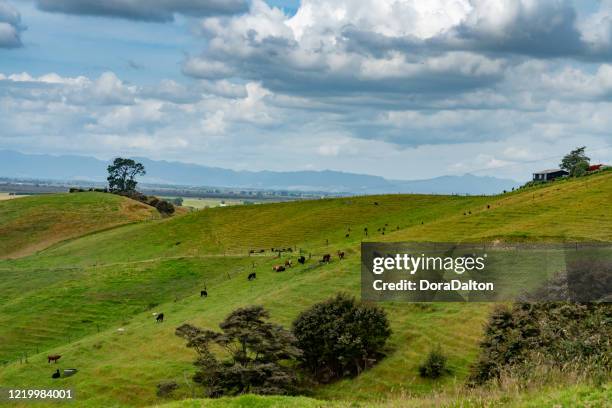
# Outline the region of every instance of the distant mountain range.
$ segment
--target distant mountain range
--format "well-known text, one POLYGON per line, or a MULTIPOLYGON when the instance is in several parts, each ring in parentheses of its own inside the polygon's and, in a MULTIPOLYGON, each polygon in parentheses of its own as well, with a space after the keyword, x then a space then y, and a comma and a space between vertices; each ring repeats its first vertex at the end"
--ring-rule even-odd
MULTIPOLYGON (((262 171, 239 171, 179 162, 156 161, 145 158, 134 157, 146 167, 147 174, 140 179, 142 183, 176 185, 300 191, 317 191, 331 193, 375 194, 382 193, 480 194, 495 194, 519 185, 517 181, 486 176, 476 176, 468 174, 459 176, 445 176, 422 180, 390 180, 383 177, 327 170, 321 171, 304 171, 284 172, 262 171)), ((105 181, 107 162, 90 157, 69 155, 56 156, 52 155, 35 155, 0 149, 0 177, 13 178, 73 181, 105 181)))

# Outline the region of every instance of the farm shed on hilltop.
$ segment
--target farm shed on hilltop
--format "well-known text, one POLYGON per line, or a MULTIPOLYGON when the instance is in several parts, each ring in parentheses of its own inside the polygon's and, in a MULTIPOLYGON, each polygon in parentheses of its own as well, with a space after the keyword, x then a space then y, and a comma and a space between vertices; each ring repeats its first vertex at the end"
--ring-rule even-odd
POLYGON ((567 171, 559 169, 549 169, 533 173, 533 181, 548 181, 553 180, 560 177, 566 176, 569 174, 567 171))

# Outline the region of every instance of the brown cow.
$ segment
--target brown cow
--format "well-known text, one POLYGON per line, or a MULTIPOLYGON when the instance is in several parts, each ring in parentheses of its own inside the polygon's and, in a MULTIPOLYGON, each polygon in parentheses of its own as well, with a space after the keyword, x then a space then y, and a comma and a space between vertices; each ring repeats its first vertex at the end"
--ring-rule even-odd
POLYGON ((284 262, 285 267, 292 267, 292 260, 289 259, 285 260, 285 264, 284 262))
POLYGON ((280 272, 285 271, 285 267, 282 265, 276 265, 272 267, 275 272, 280 272))
POLYGON ((321 262, 324 263, 329 263, 331 260, 331 254, 326 254, 324 255, 323 256, 321 262))
POLYGON ((340 260, 343 260, 345 256, 345 252, 343 251, 338 251, 337 254, 340 260))
POLYGON ((55 364, 61 357, 61 355, 56 354, 54 355, 49 355, 47 356, 48 360, 48 363, 51 363, 52 360, 55 364))

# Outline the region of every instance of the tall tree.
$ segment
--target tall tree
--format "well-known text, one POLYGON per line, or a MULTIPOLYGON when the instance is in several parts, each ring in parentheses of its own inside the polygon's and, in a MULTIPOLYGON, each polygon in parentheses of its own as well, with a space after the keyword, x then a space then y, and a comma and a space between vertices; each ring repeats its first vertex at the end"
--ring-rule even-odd
POLYGON ((302 353, 295 345, 295 337, 281 326, 266 322, 270 315, 262 306, 252 306, 238 309, 231 313, 220 325, 221 333, 185 324, 176 329, 176 335, 187 340, 187 346, 194 349, 199 354, 194 364, 197 368, 194 381, 204 386, 208 396, 215 397, 247 393, 262 394, 289 394, 294 392, 297 380, 292 368, 285 363, 298 357, 302 353), (211 350, 211 345, 221 346, 229 358, 219 360, 211 350))
POLYGON ((585 155, 585 151, 586 147, 582 146, 571 151, 571 152, 564 156, 561 162, 560 167, 568 172, 572 176, 578 176, 582 175, 587 172, 589 166, 590 158, 585 155))
POLYGON ((143 165, 131 159, 119 158, 115 158, 112 164, 107 167, 108 175, 107 179, 110 191, 125 192, 135 191, 137 183, 135 179, 136 175, 143 175, 147 174, 143 165))

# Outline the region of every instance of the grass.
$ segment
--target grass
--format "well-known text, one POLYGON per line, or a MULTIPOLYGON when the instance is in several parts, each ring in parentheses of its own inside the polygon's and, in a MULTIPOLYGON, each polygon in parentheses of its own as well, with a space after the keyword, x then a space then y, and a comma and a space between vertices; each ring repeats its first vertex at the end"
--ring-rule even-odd
MULTIPOLYGON (((301 310, 341 290, 359 296, 360 286, 359 244, 362 240, 459 241, 492 240, 529 241, 586 240, 612 241, 612 214, 608 206, 612 195, 612 177, 610 173, 494 197, 403 195, 348 198, 217 208, 170 218, 132 224, 87 235, 51 247, 32 256, 0 262, 0 359, 13 361, 0 369, 0 383, 4 386, 75 387, 80 403, 89 406, 145 406, 164 402, 155 395, 156 383, 170 378, 181 384, 175 398, 199 396, 189 383, 194 355, 173 332, 183 321, 214 329, 230 311, 241 306, 260 303, 270 310, 273 320, 288 327, 301 310), (270 247, 299 248, 315 257, 343 248, 348 259, 319 266, 314 260, 283 273, 272 272, 271 266, 278 262, 270 251, 270 247), (63 355, 58 367, 78 367, 77 375, 54 382, 49 376, 53 369, 46 362, 47 352, 63 355), (152 311, 165 312, 166 322, 154 324, 152 311), (267 249, 262 256, 248 256, 249 249, 267 249), (211 295, 204 301, 198 294, 204 284, 211 295), (26 349, 29 363, 13 362, 26 349), (248 283, 246 275, 256 270, 257 280, 248 283)), ((316 388, 304 404, 318 404, 317 400, 357 401, 363 404, 378 404, 381 400, 400 401, 407 395, 411 402, 449 393, 462 384, 477 353, 482 327, 491 306, 487 304, 434 303, 414 304, 385 302, 393 332, 385 360, 356 378, 316 388), (434 344, 439 344, 448 357, 452 375, 436 381, 419 378, 417 368, 434 344)))
POLYGON ((16 200, 8 200, 0 201, 0 259, 28 255, 62 241, 105 229, 129 223, 156 218, 158 213, 150 207, 122 197, 100 193, 84 193, 80 194, 62 194, 31 196, 16 200))
POLYGON ((607 384, 600 386, 584 383, 567 386, 556 385, 543 387, 536 390, 520 390, 499 392, 494 390, 476 389, 457 393, 435 394, 423 397, 405 395, 397 398, 375 401, 358 402, 342 400, 332 401, 301 397, 267 396, 245 395, 233 398, 205 399, 187 399, 154 406, 164 408, 232 408, 236 407, 267 408, 295 407, 300 408, 408 408, 427 407, 495 407, 499 406, 510 407, 536 408, 549 407, 573 407, 606 408, 612 399, 612 384, 607 384))

